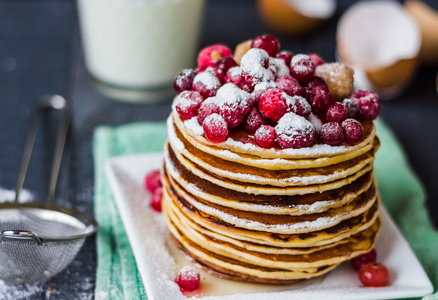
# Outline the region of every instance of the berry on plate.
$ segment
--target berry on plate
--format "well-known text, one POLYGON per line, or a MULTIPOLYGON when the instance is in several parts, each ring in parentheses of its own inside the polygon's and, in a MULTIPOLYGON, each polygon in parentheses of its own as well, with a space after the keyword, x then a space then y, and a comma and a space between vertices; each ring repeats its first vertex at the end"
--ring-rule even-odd
POLYGON ((362 284, 366 287, 383 287, 388 286, 389 282, 390 276, 388 269, 382 264, 377 262, 368 262, 360 267, 358 274, 360 280, 362 284))
POLYGON ((361 255, 354 258, 350 261, 351 266, 356 270, 359 270, 361 266, 367 263, 371 262, 375 262, 377 258, 377 253, 375 249, 373 249, 367 253, 361 255))
POLYGON ((193 267, 187 266, 186 266, 181 269, 175 281, 178 285, 180 287, 181 291, 194 291, 198 289, 199 289, 201 280, 199 270, 193 267))
POLYGON ((161 179, 160 170, 154 170, 150 172, 145 176, 145 185, 146 189, 153 193, 157 188, 162 186, 161 179))

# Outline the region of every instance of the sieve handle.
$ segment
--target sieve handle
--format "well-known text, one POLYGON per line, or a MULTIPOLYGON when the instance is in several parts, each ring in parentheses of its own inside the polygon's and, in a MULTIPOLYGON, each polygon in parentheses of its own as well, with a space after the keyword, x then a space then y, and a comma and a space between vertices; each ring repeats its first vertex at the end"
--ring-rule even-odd
POLYGON ((59 109, 63 109, 66 105, 66 100, 62 97, 58 95, 45 95, 40 98, 36 107, 32 113, 27 133, 19 171, 17 178, 15 193, 15 198, 14 202, 17 204, 19 201, 19 196, 23 187, 29 164, 30 159, 33 149, 38 127, 42 112, 48 108, 59 109))
POLYGON ((4 230, 0 235, 0 243, 1 243, 6 240, 10 240, 29 241, 33 241, 39 245, 43 244, 42 240, 38 237, 38 235, 30 231, 18 230, 4 230))

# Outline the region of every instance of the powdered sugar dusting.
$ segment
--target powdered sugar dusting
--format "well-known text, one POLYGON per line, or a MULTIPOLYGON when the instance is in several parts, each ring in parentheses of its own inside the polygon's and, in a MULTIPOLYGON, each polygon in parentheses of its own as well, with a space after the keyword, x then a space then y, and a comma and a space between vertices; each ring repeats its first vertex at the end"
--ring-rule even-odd
POLYGON ((278 123, 275 127, 276 134, 286 140, 293 140, 296 136, 304 134, 311 134, 314 129, 313 125, 307 120, 303 117, 299 116, 292 112, 285 114, 278 122, 278 123))
POLYGON ((275 62, 276 70, 276 76, 277 78, 285 75, 289 75, 290 74, 289 67, 288 67, 283 59, 275 58, 273 58, 274 62, 275 62))
POLYGON ((220 86, 220 82, 218 78, 215 75, 208 71, 205 71, 198 74, 194 77, 193 84, 195 84, 199 83, 203 85, 208 89, 212 89, 216 88, 220 86))
POLYGON ((172 116, 169 116, 167 120, 167 126, 168 138, 173 146, 176 147, 177 151, 181 152, 184 151, 185 147, 185 146, 183 143, 177 136, 173 122, 172 116))
POLYGON ((261 82, 255 85, 254 90, 254 92, 259 91, 264 91, 269 88, 276 88, 277 86, 275 82, 276 81, 268 81, 264 82, 261 82))
POLYGON ((304 54, 297 54, 293 56, 291 62, 291 66, 294 66, 294 69, 298 72, 306 72, 308 68, 307 66, 303 65, 300 64, 301 61, 310 59, 309 56, 308 56, 304 54))
POLYGON ((240 107, 249 108, 251 105, 251 101, 252 99, 251 94, 239 88, 233 83, 227 83, 218 89, 216 96, 218 103, 221 108, 226 106, 230 109, 234 110, 240 107))
POLYGON ((269 56, 267 52, 261 49, 256 48, 252 48, 248 50, 241 60, 241 70, 243 74, 247 74, 253 77, 257 82, 264 81, 269 81, 275 79, 274 75, 271 70, 268 69, 269 65, 269 56))
POLYGON ((190 119, 185 121, 184 122, 184 126, 189 130, 193 132, 194 134, 199 135, 203 135, 204 133, 203 127, 199 124, 197 116, 190 119))

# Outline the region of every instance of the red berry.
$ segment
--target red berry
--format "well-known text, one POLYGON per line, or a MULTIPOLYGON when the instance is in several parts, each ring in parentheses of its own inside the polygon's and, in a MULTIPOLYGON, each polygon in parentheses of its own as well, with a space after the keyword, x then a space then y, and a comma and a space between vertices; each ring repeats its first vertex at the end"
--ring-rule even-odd
POLYGON ((319 134, 322 127, 322 122, 320 118, 316 115, 312 113, 310 113, 309 117, 308 115, 308 120, 312 123, 315 129, 316 133, 318 133, 319 134))
POLYGON ((228 127, 227 123, 222 116, 216 113, 207 116, 204 120, 203 125, 203 129, 206 136, 209 141, 216 143, 222 142, 226 140, 228 136, 228 127))
POLYGON ((251 93, 254 89, 251 76, 245 76, 241 75, 241 71, 240 67, 236 66, 229 69, 226 74, 224 80, 228 83, 232 83, 236 85, 236 86, 249 93, 251 93))
POLYGON ((291 61, 293 56, 294 56, 294 53, 287 51, 282 51, 278 53, 277 52, 276 58, 279 58, 284 60, 287 66, 290 66, 291 61))
POLYGON ((196 268, 188 266, 186 266, 181 269, 175 281, 179 286, 182 292, 183 291, 194 291, 200 288, 200 274, 198 270, 196 268))
POLYGON ((199 54, 197 59, 198 65, 198 67, 201 67, 214 66, 215 63, 223 57, 229 57, 233 56, 231 51, 227 46, 218 44, 219 45, 213 45, 202 49, 199 54))
POLYGON ((262 82, 254 86, 254 105, 258 105, 260 98, 263 93, 268 90, 276 87, 276 83, 272 81, 268 81, 270 82, 262 82))
POLYGON ((313 88, 310 94, 310 103, 312 108, 315 113, 319 113, 324 112, 327 108, 332 102, 332 97, 330 92, 329 89, 322 86, 315 86, 317 87, 313 88))
POLYGON ((250 94, 239 88, 233 84, 227 83, 222 87, 218 90, 217 97, 219 101, 220 105, 220 114, 227 122, 229 127, 233 128, 239 125, 243 120, 245 116, 250 110, 253 104, 253 100, 250 94))
POLYGON ((279 77, 276 81, 276 84, 278 88, 282 90, 287 94, 290 96, 294 96, 296 95, 301 96, 303 93, 303 89, 299 82, 291 76, 289 75, 279 77))
POLYGON ((342 101, 342 104, 346 107, 348 114, 349 118, 355 118, 359 112, 360 109, 359 106, 354 100, 350 99, 347 98, 342 101))
POLYGON ((160 170, 154 170, 150 172, 145 176, 145 185, 146 189, 153 193, 157 188, 162 186, 161 179, 160 170))
POLYGON ((341 145, 344 141, 344 135, 343 130, 340 124, 335 122, 330 122, 322 125, 321 129, 320 134, 321 141, 325 144, 327 144, 333 146, 337 146, 341 145))
POLYGON ((161 212, 161 205, 163 193, 163 191, 162 187, 157 187, 159 188, 156 188, 152 195, 152 198, 150 204, 151 208, 157 212, 161 212))
POLYGON ((193 69, 184 69, 175 77, 173 85, 174 85, 174 89, 178 94, 186 90, 191 90, 192 86, 193 80, 196 74, 193 69))
POLYGON ((358 90, 353 93, 351 97, 359 106, 359 116, 364 120, 373 120, 377 118, 381 110, 381 106, 379 98, 376 93, 370 91, 358 90))
POLYGON ((237 64, 232 57, 224 57, 219 60, 218 60, 214 66, 214 73, 216 77, 220 80, 222 84, 225 82, 225 77, 227 73, 228 70, 233 67, 237 66, 237 64))
POLYGON ((319 66, 320 65, 324 64, 325 62, 320 56, 314 53, 311 53, 306 55, 309 56, 309 57, 313 62, 315 64, 315 68, 319 66))
POLYGON ((275 58, 271 58, 270 61, 271 64, 272 62, 275 66, 275 74, 276 78, 279 78, 283 76, 289 76, 290 72, 290 69, 282 59, 275 58))
POLYGON ((278 52, 280 48, 280 46, 279 42, 274 36, 270 35, 263 35, 257 37, 253 39, 251 44, 251 48, 257 48, 265 50, 268 54, 269 56, 274 57, 275 57, 278 52))
POLYGON ((255 140, 257 144, 258 145, 265 148, 269 148, 273 146, 275 142, 275 131, 274 127, 267 125, 261 125, 256 131, 254 135, 255 140))
POLYGON ((178 95, 175 106, 179 116, 183 119, 189 119, 197 115, 198 109, 203 101, 204 100, 200 93, 195 91, 183 91, 182 93, 178 95))
POLYGON ((350 145, 354 145, 360 142, 363 136, 363 128, 362 124, 358 121, 350 118, 351 119, 347 119, 341 123, 341 126, 344 131, 346 143, 350 145))
POLYGON ((291 75, 296 79, 299 81, 306 81, 310 79, 314 76, 315 69, 315 65, 311 59, 306 55, 302 54, 298 54, 294 56, 293 57, 290 64, 291 68, 291 75))
POLYGON ((309 146, 313 143, 315 136, 315 130, 313 125, 309 121, 302 117, 291 112, 286 114, 277 122, 279 123, 275 126, 276 140, 279 146, 283 148, 300 148, 309 146))
POLYGON ((221 84, 219 80, 215 75, 208 71, 205 71, 200 73, 195 76, 193 81, 192 88, 195 91, 197 91, 205 98, 211 97, 215 95, 221 84))
POLYGON ((308 117, 311 112, 311 107, 309 103, 303 97, 299 96, 293 96, 293 97, 286 95, 284 95, 286 101, 287 111, 288 112, 292 112, 300 116, 307 117, 308 117))
POLYGON ((276 122, 286 113, 287 109, 286 102, 282 92, 277 89, 270 89, 261 95, 259 102, 259 108, 263 115, 268 118, 276 122))
POLYGON ((267 81, 274 80, 276 71, 275 64, 273 65, 267 52, 261 49, 252 48, 247 51, 241 60, 240 65, 242 75, 246 77, 249 76, 252 78, 253 84, 256 84, 263 81, 267 81))
POLYGON ((362 284, 366 287, 383 287, 389 285, 389 277, 390 277, 388 269, 382 264, 377 262, 368 262, 360 267, 358 274, 360 280, 362 284))
POLYGON ((338 102, 335 102, 328 107, 325 118, 327 122, 335 122, 340 123, 347 119, 348 117, 348 113, 346 107, 342 104, 338 102))
POLYGON ((206 117, 214 113, 219 113, 219 106, 218 106, 216 97, 210 97, 203 101, 198 110, 198 121, 200 125, 202 125, 206 117))
POLYGON ((256 107, 253 107, 250 112, 245 118, 244 123, 245 130, 246 130, 248 134, 253 135, 260 126, 267 124, 267 120, 266 119, 260 112, 256 107))
POLYGON ((350 261, 351 266, 356 270, 359 270, 361 266, 367 263, 371 262, 375 262, 377 257, 377 253, 375 249, 372 249, 370 252, 363 254, 354 258, 350 261))

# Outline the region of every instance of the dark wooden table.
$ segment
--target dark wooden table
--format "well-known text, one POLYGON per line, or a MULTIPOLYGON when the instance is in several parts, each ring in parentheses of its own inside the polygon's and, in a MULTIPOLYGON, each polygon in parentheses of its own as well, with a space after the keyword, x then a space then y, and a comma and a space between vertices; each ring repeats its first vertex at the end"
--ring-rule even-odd
MULTIPOLYGON (((74 111, 73 127, 68 143, 56 203, 75 207, 92 214, 93 208, 94 176, 92 150, 92 137, 95 127, 103 124, 116 125, 136 121, 164 120, 170 111, 169 101, 157 104, 130 104, 112 100, 97 91, 83 65, 75 0, 0 0, 0 200, 11 198, 9 191, 14 189, 19 162, 30 111, 40 95, 50 93, 58 93, 73 101, 74 111)), ((423 184, 427 194, 427 207, 434 224, 438 226, 438 164, 436 159, 438 146, 438 100, 435 81, 438 66, 423 66, 407 92, 399 98, 383 104, 382 117, 392 129, 404 148, 413 169, 423 184)), ((88 239, 74 262, 64 271, 47 282, 28 286, 15 286, 0 282, 0 299, 93 299, 96 262, 95 238, 88 239)), ((233 47, 241 41, 270 31, 260 21, 253 0, 208 0, 207 4, 200 47, 219 42, 233 47)), ((50 114, 42 123, 25 188, 33 194, 35 199, 45 199, 52 147, 54 142, 56 116, 50 114)), ((318 52, 328 61, 334 61, 336 20, 351 1, 340 1, 336 16, 311 36, 300 39, 280 38, 283 49, 289 49, 295 52, 318 52)), ((437 9, 438 3, 430 1, 437 9)))

